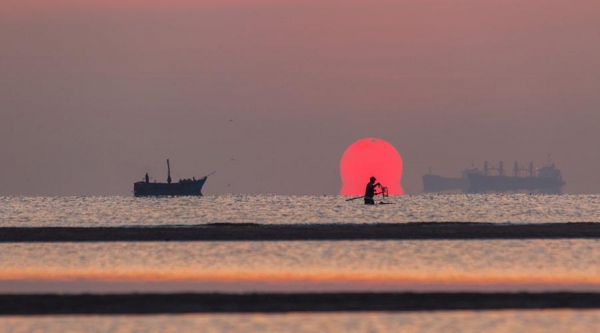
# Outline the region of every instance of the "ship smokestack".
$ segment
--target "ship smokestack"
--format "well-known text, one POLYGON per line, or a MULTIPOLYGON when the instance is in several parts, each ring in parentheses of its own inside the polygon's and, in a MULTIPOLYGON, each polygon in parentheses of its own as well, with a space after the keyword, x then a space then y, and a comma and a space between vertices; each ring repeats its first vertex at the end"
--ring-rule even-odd
POLYGON ((534 176, 534 171, 533 162, 530 162, 529 167, 529 173, 531 178, 535 177, 534 176))

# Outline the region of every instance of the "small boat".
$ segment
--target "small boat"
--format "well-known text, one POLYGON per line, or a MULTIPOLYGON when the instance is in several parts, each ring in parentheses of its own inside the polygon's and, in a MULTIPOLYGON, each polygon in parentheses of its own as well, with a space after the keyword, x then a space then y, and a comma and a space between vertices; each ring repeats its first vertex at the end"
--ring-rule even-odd
POLYGON ((167 159, 168 172, 167 183, 150 183, 147 173, 144 181, 134 183, 134 197, 149 196, 202 196, 202 188, 209 175, 215 174, 214 172, 199 179, 183 179, 176 183, 171 183, 170 166, 169 160, 167 159))

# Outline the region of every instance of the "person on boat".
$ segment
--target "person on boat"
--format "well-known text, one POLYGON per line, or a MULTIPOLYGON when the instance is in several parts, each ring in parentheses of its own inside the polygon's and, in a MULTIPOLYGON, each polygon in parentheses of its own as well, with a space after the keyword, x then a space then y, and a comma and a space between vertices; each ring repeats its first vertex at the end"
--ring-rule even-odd
POLYGON ((376 195, 375 189, 377 186, 381 186, 380 183, 376 183, 375 184, 376 178, 372 176, 369 182, 366 186, 366 188, 364 198, 364 203, 370 205, 371 205, 375 204, 374 200, 374 196, 376 195))
POLYGON ((149 183, 149 176, 147 172, 145 175, 145 182, 148 183, 149 183))

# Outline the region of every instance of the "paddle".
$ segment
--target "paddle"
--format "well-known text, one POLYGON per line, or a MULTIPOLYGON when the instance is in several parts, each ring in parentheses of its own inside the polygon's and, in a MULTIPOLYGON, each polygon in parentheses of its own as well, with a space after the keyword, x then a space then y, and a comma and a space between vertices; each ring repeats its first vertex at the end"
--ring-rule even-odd
POLYGON ((346 199, 346 201, 350 201, 362 198, 364 198, 364 196, 358 196, 360 197, 349 198, 351 199, 346 199))

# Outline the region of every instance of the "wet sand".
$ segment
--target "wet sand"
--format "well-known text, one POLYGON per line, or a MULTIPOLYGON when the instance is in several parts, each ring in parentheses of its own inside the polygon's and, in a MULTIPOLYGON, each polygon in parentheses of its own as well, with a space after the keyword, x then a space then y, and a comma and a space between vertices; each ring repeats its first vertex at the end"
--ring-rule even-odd
POLYGON ((164 314, 187 313, 251 313, 255 312, 268 313, 352 311, 423 311, 446 310, 488 310, 511 309, 600 309, 600 293, 594 293, 316 293, 292 294, 186 294, 153 294, 63 295, 50 294, 42 295, 0 295, 0 315, 48 315, 71 314, 164 314))
POLYGON ((219 223, 189 226, 129 227, 36 227, 29 228, 9 227, 0 228, 0 242, 68 242, 155 241, 294 241, 321 240, 325 241, 348 240, 414 240, 437 239, 556 239, 579 238, 600 238, 600 223, 583 222, 571 223, 515 224, 481 223, 455 223, 451 222, 433 223, 374 224, 293 224, 269 225, 249 223, 219 223))

